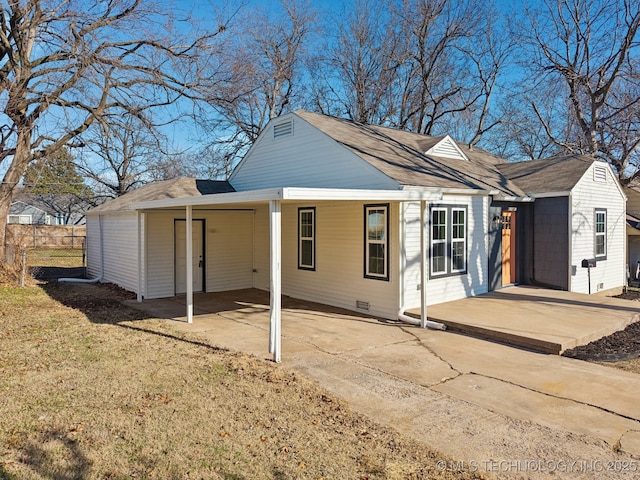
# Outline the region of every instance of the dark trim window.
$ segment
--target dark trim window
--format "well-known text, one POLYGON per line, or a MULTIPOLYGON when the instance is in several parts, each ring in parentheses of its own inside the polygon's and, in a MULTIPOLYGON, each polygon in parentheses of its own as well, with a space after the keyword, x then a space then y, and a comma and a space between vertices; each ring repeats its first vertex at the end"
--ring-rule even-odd
POLYGON ((430 275, 433 277, 467 273, 467 207, 438 205, 431 207, 430 215, 431 230, 430 247, 430 275))
POLYGON ((316 243, 315 239, 316 227, 316 210, 314 206, 310 208, 298 208, 298 268, 305 270, 315 270, 316 266, 315 258, 316 256, 316 243))
POLYGON ((607 213, 606 209, 595 209, 595 235, 594 242, 595 258, 601 260, 606 260, 607 254, 607 240, 606 236, 607 228, 607 213))
POLYGON ((389 280, 389 252, 388 248, 389 244, 389 220, 388 216, 389 204, 381 205, 365 205, 365 230, 364 234, 365 242, 365 264, 364 277, 381 280, 389 280))

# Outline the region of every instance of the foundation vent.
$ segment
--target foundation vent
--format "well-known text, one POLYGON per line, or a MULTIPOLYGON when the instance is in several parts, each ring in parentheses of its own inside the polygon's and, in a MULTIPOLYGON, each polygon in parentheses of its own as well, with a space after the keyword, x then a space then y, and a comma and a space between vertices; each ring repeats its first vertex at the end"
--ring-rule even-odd
POLYGON ((360 300, 356 300, 356 307, 357 309, 369 311, 370 307, 370 303, 365 301, 360 300))

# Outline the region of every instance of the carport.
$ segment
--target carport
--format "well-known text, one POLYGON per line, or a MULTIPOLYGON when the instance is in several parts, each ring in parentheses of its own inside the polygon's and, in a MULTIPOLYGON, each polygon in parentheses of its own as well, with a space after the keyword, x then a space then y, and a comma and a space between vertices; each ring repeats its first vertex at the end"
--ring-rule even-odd
MULTIPOLYGON (((144 233, 145 217, 152 212, 167 210, 180 210, 184 213, 186 229, 185 254, 185 275, 186 281, 185 306, 187 323, 193 323, 194 307, 193 268, 193 226, 194 212, 201 210, 231 210, 235 209, 268 208, 269 276, 270 301, 269 306, 269 353, 273 354, 273 360, 279 362, 281 358, 282 246, 282 205, 288 203, 312 202, 316 204, 345 201, 356 202, 419 202, 423 213, 420 229, 423 255, 420 259, 423 286, 427 280, 425 252, 426 222, 424 215, 426 202, 440 200, 443 194, 439 191, 429 192, 410 190, 395 191, 354 189, 289 188, 270 189, 205 195, 194 197, 172 198, 140 202, 133 205, 137 216, 137 298, 138 302, 143 302, 143 282, 149 280, 143 274, 147 236, 144 233)), ((423 289, 419 318, 424 328, 427 324, 426 289, 423 289)), ((396 254, 390 251, 389 255, 396 254)))

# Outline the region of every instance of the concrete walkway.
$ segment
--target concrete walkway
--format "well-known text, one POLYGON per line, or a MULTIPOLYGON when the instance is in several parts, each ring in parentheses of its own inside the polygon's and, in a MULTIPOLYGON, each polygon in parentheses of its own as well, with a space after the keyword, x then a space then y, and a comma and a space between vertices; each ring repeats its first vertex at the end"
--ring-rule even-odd
MULTIPOLYGON (((353 408, 462 462, 443 468, 479 471, 502 478, 612 478, 638 478, 640 470, 640 375, 581 361, 523 350, 454 333, 428 330, 400 323, 384 321, 321 305, 283 298, 282 366, 302 372, 350 403, 353 408)), ((253 289, 230 294, 209 294, 196 296, 196 316, 191 326, 184 321, 184 304, 178 299, 150 300, 133 305, 161 318, 173 318, 175 328, 200 334, 216 346, 244 352, 268 359, 268 294, 253 289)))
MULTIPOLYGON (((588 295, 530 287, 510 287, 487 294, 435 305, 428 308, 429 319, 447 324, 450 330, 547 353, 559 354, 576 346, 583 345, 623 329, 629 324, 640 320, 640 309, 626 300, 596 295, 588 295)), ((408 312, 419 318, 419 310, 412 310, 408 312)))

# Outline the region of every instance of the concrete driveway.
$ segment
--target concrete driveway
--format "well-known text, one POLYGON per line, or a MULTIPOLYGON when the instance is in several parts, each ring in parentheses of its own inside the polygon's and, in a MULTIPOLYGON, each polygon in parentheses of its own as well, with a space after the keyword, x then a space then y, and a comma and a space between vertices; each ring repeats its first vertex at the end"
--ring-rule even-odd
MULTIPOLYGON (((460 464, 442 466, 448 469, 477 470, 504 478, 541 478, 562 473, 561 478, 638 478, 640 469, 640 376, 620 370, 558 356, 533 352, 449 332, 427 330, 396 322, 385 321, 321 305, 284 298, 282 317, 282 367, 302 372, 347 401, 354 409, 460 460, 460 464)), ((196 333, 215 345, 268 359, 268 294, 255 289, 221 294, 203 294, 196 297, 196 315, 191 326, 184 321, 184 303, 179 299, 149 300, 133 305, 161 318, 171 318, 175 328, 196 333)))

